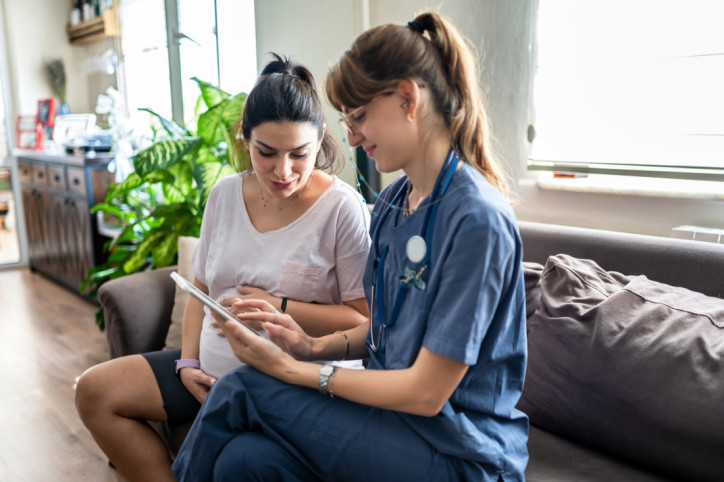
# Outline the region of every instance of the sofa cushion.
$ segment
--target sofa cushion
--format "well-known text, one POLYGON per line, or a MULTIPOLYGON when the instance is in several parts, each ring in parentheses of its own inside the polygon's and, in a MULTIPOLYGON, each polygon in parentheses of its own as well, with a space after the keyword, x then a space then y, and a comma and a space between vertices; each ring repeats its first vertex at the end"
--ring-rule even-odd
MULTIPOLYGON (((171 315, 171 323, 166 337, 164 349, 174 349, 181 348, 182 328, 183 315, 189 294, 176 285, 173 308, 171 315)), ((194 278, 191 259, 193 251, 198 243, 199 239, 194 237, 180 236, 178 240, 178 273, 187 280, 192 282, 194 278)))
POLYGON ((544 267, 543 265, 533 262, 523 262, 523 267, 526 303, 526 315, 528 319, 532 316, 540 302, 541 289, 540 286, 541 277, 544 267))
POLYGON ((565 481, 586 482, 672 482, 671 478, 656 473, 639 465, 635 465, 618 458, 531 425, 528 440, 529 461, 525 473, 525 482, 561 482, 565 481))
POLYGON ((549 258, 542 275, 540 305, 529 321, 528 341, 529 353, 526 383, 518 408, 529 415, 531 424, 587 445, 680 477, 692 480, 716 480, 724 473, 724 312, 724 300, 649 280, 644 276, 630 277, 604 270, 591 261, 558 254, 549 258))

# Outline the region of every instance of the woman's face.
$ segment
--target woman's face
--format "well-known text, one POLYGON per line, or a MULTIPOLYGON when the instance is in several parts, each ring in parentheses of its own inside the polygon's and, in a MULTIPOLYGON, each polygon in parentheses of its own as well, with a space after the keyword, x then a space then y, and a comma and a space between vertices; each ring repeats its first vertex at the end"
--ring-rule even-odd
POLYGON ((252 166, 262 189, 271 196, 277 198, 286 198, 304 188, 314 168, 318 152, 321 146, 321 140, 317 135, 317 128, 310 123, 279 122, 265 122, 253 129, 246 145, 249 152, 252 166))
POLYGON ((361 146, 370 158, 375 159, 377 170, 381 172, 390 172, 404 168, 412 155, 416 143, 417 133, 412 124, 406 119, 407 112, 404 107, 405 101, 398 93, 394 92, 380 95, 374 98, 367 104, 356 109, 347 110, 342 116, 343 124, 347 129, 349 144, 354 147, 361 146))

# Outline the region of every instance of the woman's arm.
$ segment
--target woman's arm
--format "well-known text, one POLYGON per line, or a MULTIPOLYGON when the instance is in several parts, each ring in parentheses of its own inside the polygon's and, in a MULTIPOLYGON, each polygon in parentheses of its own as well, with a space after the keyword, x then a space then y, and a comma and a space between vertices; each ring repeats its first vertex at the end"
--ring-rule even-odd
MULTIPOLYGON (((182 358, 199 359, 200 335, 205 314, 202 303, 192 296, 189 296, 186 305, 183 316, 182 329, 182 358)), ((194 277, 193 284, 203 292, 208 295, 208 288, 194 277)))
MULTIPOLYGON (((436 354, 423 347, 414 363, 408 369, 394 370, 355 370, 339 369, 331 379, 329 387, 334 395, 362 404, 425 416, 432 416, 437 414, 459 384, 468 369, 467 365, 436 354)), ((228 338, 234 352, 239 359, 270 375, 292 384, 318 389, 320 365, 297 360, 281 348, 266 340, 248 334, 240 327, 229 321, 225 326, 228 338)), ((263 312, 246 315, 267 320, 263 325, 274 341, 289 351, 294 350, 278 342, 280 338, 293 345, 297 337, 302 338, 304 334, 294 333, 288 318, 276 313, 263 312)), ((339 359, 344 353, 346 340, 338 334, 332 334, 312 341, 302 358, 339 359)), ((363 351, 366 335, 366 326, 362 325, 346 332, 350 341, 350 358, 357 356, 363 351)))
MULTIPOLYGON (((337 305, 330 305, 302 302, 288 299, 284 313, 291 315, 309 336, 322 336, 340 330, 346 330, 365 323, 369 316, 368 306, 365 298, 360 298, 337 305)), ((240 299, 260 299, 266 301, 277 310, 281 311, 282 298, 273 296, 264 290, 249 286, 241 286, 236 288, 241 295, 240 299)), ((232 304, 230 296, 221 300, 222 305, 232 304)), ((235 307, 241 307, 244 303, 237 303, 235 307)))
MULTIPOLYGON (((181 358, 186 359, 199 359, 200 345, 200 336, 205 315, 202 303, 192 296, 189 296, 184 312, 182 330, 182 351, 181 358)), ((215 380, 214 378, 197 368, 187 367, 180 370, 179 375, 182 381, 192 395, 202 404, 215 380)), ((193 284, 203 292, 208 294, 208 288, 194 277, 193 284)))

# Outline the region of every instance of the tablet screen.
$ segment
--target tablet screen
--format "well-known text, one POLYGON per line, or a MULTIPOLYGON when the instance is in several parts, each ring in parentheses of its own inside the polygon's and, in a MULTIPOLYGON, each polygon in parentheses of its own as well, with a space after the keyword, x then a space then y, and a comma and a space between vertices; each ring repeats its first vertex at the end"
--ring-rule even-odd
POLYGON ((172 272, 170 275, 180 288, 186 291, 223 318, 237 322, 256 335, 260 335, 260 333, 248 326, 227 310, 224 307, 204 293, 191 283, 176 272, 172 272))

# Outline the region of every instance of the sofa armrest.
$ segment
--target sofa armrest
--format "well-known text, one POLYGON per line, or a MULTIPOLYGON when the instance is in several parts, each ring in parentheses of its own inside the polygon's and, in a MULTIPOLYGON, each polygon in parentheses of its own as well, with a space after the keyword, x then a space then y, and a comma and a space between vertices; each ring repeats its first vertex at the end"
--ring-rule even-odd
POLYGON ((104 310, 104 314, 109 354, 111 358, 162 349, 168 330, 174 301, 175 285, 169 274, 177 268, 175 266, 134 274, 108 281, 98 289, 98 301, 104 310))

